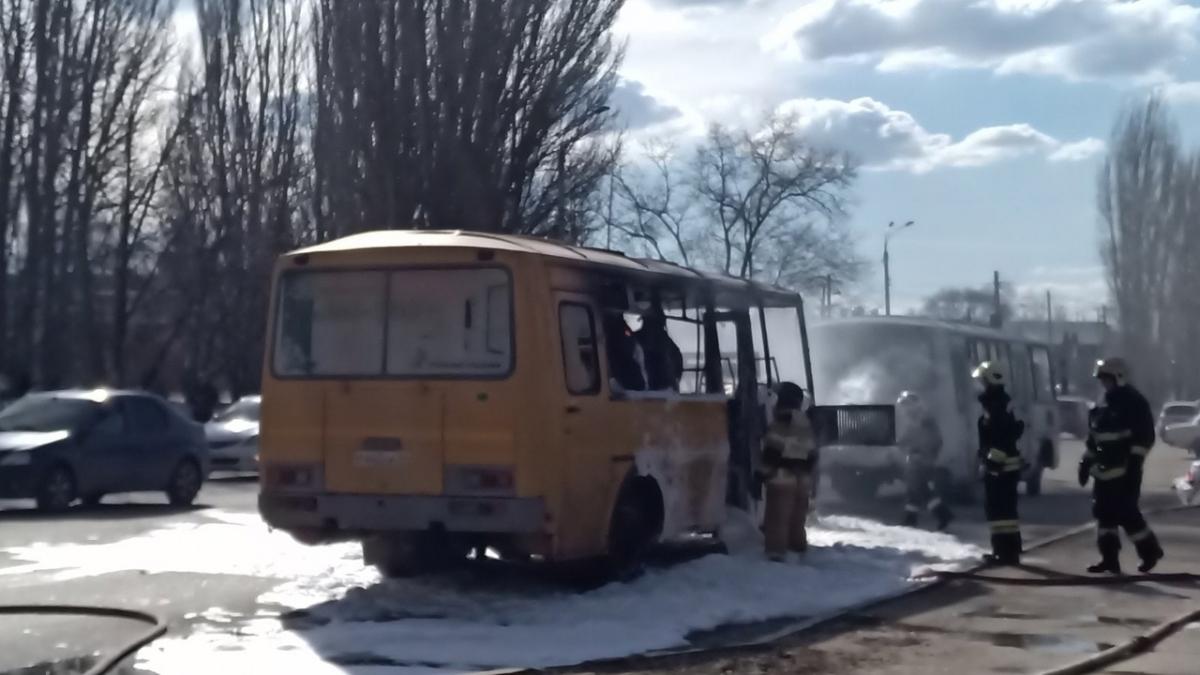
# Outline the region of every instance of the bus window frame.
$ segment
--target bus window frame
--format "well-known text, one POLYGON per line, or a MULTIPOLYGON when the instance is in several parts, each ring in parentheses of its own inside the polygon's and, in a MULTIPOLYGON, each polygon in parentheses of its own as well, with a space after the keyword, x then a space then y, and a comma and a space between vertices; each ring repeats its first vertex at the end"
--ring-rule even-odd
POLYGON ((577 300, 563 300, 559 301, 556 314, 557 318, 560 347, 564 378, 563 383, 569 396, 578 397, 592 397, 600 395, 603 389, 604 373, 601 369, 600 356, 601 343, 597 327, 596 314, 591 304, 581 299, 577 300), (563 340, 565 336, 563 330, 563 311, 567 308, 575 308, 582 309, 586 314, 591 341, 591 364, 592 381, 589 387, 582 389, 574 389, 570 380, 567 348, 567 344, 563 340))
POLYGON ((502 381, 511 378, 518 365, 518 347, 516 327, 516 291, 514 274, 508 265, 491 262, 483 264, 459 263, 408 265, 375 265, 361 266, 349 265, 293 267, 276 274, 272 287, 273 298, 271 310, 270 342, 269 349, 270 373, 273 379, 285 381, 502 381), (390 302, 391 273, 403 271, 434 271, 479 270, 485 269, 501 270, 506 276, 508 284, 510 357, 507 370, 503 373, 462 375, 442 374, 397 375, 386 373, 387 344, 390 302), (358 374, 302 374, 298 375, 280 374, 277 367, 276 354, 278 347, 285 281, 288 277, 309 274, 342 273, 372 273, 383 273, 384 278, 383 347, 381 358, 381 373, 376 375, 358 374))

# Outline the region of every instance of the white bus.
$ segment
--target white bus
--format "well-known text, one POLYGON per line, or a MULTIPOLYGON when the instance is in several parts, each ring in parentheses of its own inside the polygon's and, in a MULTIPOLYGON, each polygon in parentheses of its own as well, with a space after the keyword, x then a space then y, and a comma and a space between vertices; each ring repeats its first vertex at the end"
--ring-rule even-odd
MULTIPOLYGON (((977 485, 977 389, 970 376, 974 366, 986 360, 1000 364, 1007 376, 1015 414, 1027 424, 1019 445, 1028 466, 1023 475, 1027 495, 1039 495, 1043 470, 1057 466, 1059 432, 1049 349, 1043 344, 982 327, 911 318, 887 317, 867 317, 825 321, 810 327, 813 379, 820 405, 869 404, 893 405, 902 390, 916 391, 938 419, 944 442, 938 464, 951 475, 957 492, 972 493, 977 485)), ((904 457, 901 448, 836 445, 822 449, 822 472, 830 476, 835 490, 847 497, 861 499, 874 496, 880 486, 902 476, 904 457)))

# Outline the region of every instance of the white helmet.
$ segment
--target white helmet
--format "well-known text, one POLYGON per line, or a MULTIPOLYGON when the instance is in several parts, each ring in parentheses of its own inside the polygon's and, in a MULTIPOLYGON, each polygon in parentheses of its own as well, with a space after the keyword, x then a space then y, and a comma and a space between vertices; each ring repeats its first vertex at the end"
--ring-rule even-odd
POLYGON ((911 406, 915 407, 921 405, 921 399, 919 395, 914 392, 909 390, 904 390, 899 396, 896 402, 897 407, 911 406))

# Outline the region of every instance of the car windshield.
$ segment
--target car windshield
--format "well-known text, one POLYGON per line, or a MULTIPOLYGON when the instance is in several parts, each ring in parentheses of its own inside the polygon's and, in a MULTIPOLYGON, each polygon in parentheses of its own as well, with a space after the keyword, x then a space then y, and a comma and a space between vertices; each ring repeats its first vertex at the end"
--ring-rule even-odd
POLYGON ((0 431, 51 432, 55 431, 74 430, 94 418, 101 411, 101 405, 91 400, 44 395, 34 395, 22 398, 0 412, 0 431))
POLYGON ((243 399, 236 402, 214 417, 214 421, 219 422, 224 422, 237 419, 255 421, 259 421, 260 406, 261 402, 257 399, 243 399))

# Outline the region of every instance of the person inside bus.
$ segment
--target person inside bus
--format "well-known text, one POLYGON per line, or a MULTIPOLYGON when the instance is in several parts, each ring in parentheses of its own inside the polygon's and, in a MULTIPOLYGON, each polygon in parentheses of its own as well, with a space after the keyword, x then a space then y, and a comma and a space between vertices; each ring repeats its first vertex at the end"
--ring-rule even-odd
POLYGON ((640 346, 633 336, 622 314, 618 312, 603 312, 603 319, 605 338, 611 377, 615 391, 618 387, 621 391, 641 391, 646 389, 646 380, 639 353, 640 346))
POLYGON ((641 328, 634 334, 642 350, 647 380, 647 389, 654 391, 678 390, 683 371, 683 357, 679 348, 666 331, 666 319, 661 307, 656 305, 643 315, 641 328))

